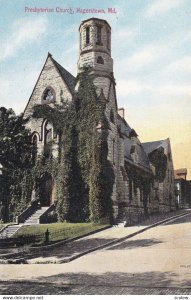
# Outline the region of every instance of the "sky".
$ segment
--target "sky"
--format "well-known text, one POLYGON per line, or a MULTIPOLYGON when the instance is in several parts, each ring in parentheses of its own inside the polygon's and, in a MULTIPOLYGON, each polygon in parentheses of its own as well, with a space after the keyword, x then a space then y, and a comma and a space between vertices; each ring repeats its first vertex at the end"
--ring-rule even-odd
POLYGON ((114 73, 116 84, 118 107, 125 107, 125 117, 130 126, 134 128, 143 142, 170 138, 175 169, 184 167, 188 168, 188 178, 191 179, 191 48, 191 0, 184 0, 85 0, 0 0, 0 106, 12 107, 16 113, 21 113, 24 109, 49 51, 54 58, 75 76, 77 72, 77 63, 79 52, 79 35, 78 30, 80 22, 85 19, 93 17, 106 19, 112 27, 112 56, 114 60, 114 73), (75 8, 88 9, 102 9, 106 13, 77 13, 75 8), (27 9, 34 8, 43 8, 54 9, 54 12, 45 13, 28 12, 27 9), (60 10, 71 9, 75 13, 61 12, 56 12, 56 7, 60 10), (108 8, 114 8, 117 13, 108 13, 108 8))

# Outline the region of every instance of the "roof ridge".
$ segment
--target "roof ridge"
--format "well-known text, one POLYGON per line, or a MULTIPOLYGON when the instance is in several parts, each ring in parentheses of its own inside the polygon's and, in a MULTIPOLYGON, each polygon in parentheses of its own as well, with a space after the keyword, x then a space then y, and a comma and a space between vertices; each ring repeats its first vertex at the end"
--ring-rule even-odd
POLYGON ((51 56, 52 60, 58 65, 60 66, 58 67, 62 67, 60 68, 64 69, 64 71, 68 73, 70 75, 75 79, 76 77, 67 70, 59 63, 52 57, 52 54, 51 56))
POLYGON ((153 143, 159 142, 163 142, 167 140, 168 138, 161 140, 150 141, 146 142, 142 142, 142 144, 153 143))
POLYGON ((76 77, 75 77, 60 64, 51 56, 51 59, 57 69, 57 70, 62 78, 65 82, 68 88, 72 95, 73 94, 74 96, 75 83, 76 77))

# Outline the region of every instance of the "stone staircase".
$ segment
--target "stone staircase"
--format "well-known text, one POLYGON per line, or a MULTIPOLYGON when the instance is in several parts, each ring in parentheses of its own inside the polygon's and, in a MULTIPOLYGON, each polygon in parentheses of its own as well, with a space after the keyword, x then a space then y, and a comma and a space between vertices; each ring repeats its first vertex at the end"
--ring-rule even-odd
POLYGON ((115 221, 115 226, 120 227, 126 227, 127 224, 126 217, 124 214, 124 212, 119 210, 118 215, 115 221))
POLYGON ((114 225, 114 227, 126 227, 127 226, 127 222, 123 220, 118 220, 117 218, 114 225))
POLYGON ((4 239, 13 237, 14 235, 22 226, 27 225, 37 224, 41 223, 39 221, 40 216, 48 209, 50 209, 47 207, 39 207, 24 221, 24 223, 17 224, 13 225, 9 225, 4 228, 0 231, 0 239, 4 239))
POLYGON ((38 224, 39 224, 39 219, 42 214, 49 208, 47 207, 39 207, 32 215, 27 218, 23 224, 25 225, 38 224))
POLYGON ((9 225, 3 229, 0 233, 0 239, 4 239, 12 237, 23 225, 21 224, 17 225, 9 225))
POLYGON ((125 217, 121 216, 118 216, 115 221, 115 226, 120 227, 125 227, 127 222, 125 217))

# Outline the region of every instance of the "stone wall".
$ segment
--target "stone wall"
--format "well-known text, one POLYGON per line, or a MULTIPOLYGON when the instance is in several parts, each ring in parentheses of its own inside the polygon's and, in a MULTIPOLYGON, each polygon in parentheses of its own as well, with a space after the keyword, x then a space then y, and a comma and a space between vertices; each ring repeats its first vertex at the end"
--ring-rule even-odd
MULTIPOLYGON (((24 114, 24 118, 30 117, 29 121, 27 124, 27 128, 29 128, 32 133, 36 134, 38 141, 38 155, 42 154, 44 146, 44 122, 46 121, 40 118, 36 119, 31 117, 33 113, 35 105, 42 105, 42 95, 46 88, 50 86, 54 90, 55 94, 55 104, 61 104, 61 90, 62 92, 62 96, 65 100, 72 101, 72 96, 67 86, 61 77, 54 64, 50 55, 48 57, 38 79, 38 80, 30 98, 25 110, 24 114)), ((58 137, 54 137, 53 152, 53 156, 56 157, 58 148, 58 137)), ((53 109, 54 103, 49 104, 53 109)))
POLYGON ((78 70, 80 73, 80 69, 85 66, 90 66, 99 71, 105 71, 109 73, 113 72, 113 61, 111 57, 111 51, 110 47, 111 39, 111 31, 110 27, 106 21, 93 18, 81 24, 80 29, 80 56, 78 62, 78 70), (98 44, 97 31, 97 27, 101 27, 101 39, 98 44), (86 29, 89 28, 89 43, 87 43, 86 36, 87 34, 86 29), (98 57, 102 57, 104 63, 97 63, 98 57))
POLYGON ((167 212, 165 211, 175 210, 176 206, 175 191, 174 172, 172 156, 170 144, 170 142, 171 141, 167 140, 167 145, 165 149, 165 154, 167 158, 167 165, 165 177, 163 181, 164 182, 159 183, 159 199, 160 203, 159 206, 159 210, 162 211, 167 212))

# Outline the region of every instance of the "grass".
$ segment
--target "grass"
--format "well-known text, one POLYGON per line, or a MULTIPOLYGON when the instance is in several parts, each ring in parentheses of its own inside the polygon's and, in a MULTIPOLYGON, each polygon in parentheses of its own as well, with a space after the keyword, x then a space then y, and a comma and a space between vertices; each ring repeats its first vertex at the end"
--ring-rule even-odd
POLYGON ((34 225, 24 226, 19 229, 14 237, 18 237, 31 235, 37 235, 37 238, 35 244, 43 244, 45 240, 45 239, 44 235, 48 228, 49 234, 49 242, 51 243, 67 239, 81 236, 81 235, 89 233, 99 229, 105 228, 108 225, 101 225, 89 223, 53 223, 51 224, 44 224, 34 225))

